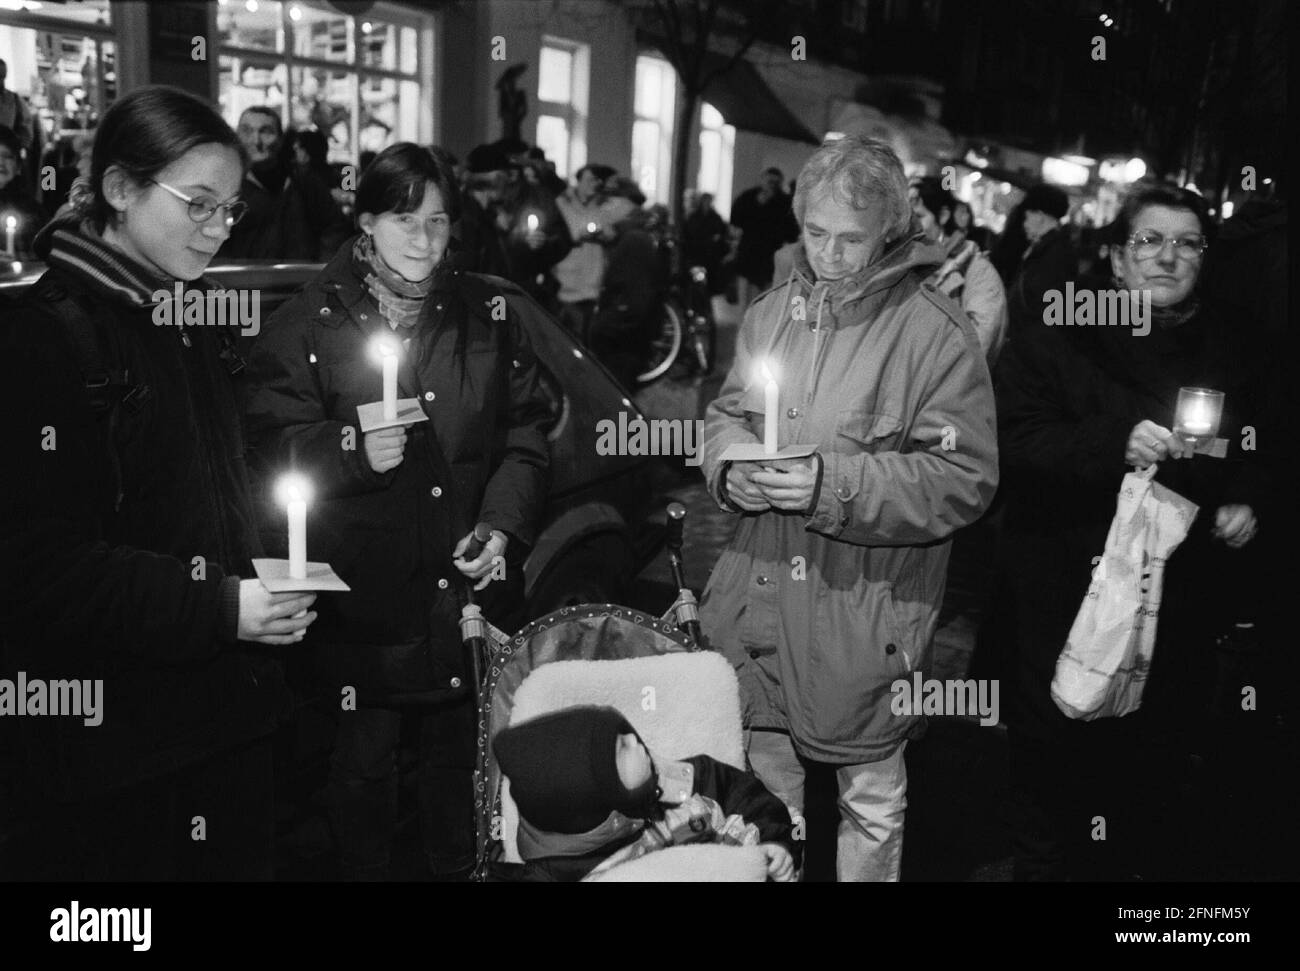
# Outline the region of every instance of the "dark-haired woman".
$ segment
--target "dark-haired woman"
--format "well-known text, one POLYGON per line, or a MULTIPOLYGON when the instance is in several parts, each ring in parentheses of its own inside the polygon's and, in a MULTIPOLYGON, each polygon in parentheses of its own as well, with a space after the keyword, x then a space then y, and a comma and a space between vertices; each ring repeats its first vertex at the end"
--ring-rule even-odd
POLYGON ((265 646, 297 643, 313 619, 311 595, 270 595, 251 574, 250 558, 260 553, 223 328, 156 325, 175 288, 206 287, 201 275, 242 212, 237 196, 244 162, 237 136, 208 105, 179 90, 148 86, 117 100, 98 127, 88 183, 79 184, 71 217, 51 224, 37 240, 37 252, 50 266, 0 328, 0 400, 15 437, 5 468, 0 540, 0 574, 5 679, 23 671, 29 685, 71 681, 81 689, 79 702, 59 717, 18 719, 28 770, 19 788, 36 822, 31 836, 12 841, 24 854, 7 873, 54 879, 268 878, 273 815, 269 736, 284 698, 282 674, 265 646))
POLYGON ((1101 287, 1123 289, 1136 301, 1132 326, 1031 327, 1010 343, 998 369, 998 420, 1005 506, 1003 541, 1010 626, 996 639, 1012 645, 1009 716, 1012 777, 1019 812, 1013 841, 1018 879, 1113 879, 1133 876, 1204 879, 1218 842, 1234 840, 1232 824, 1202 834, 1199 848, 1177 843, 1186 834, 1174 795, 1189 753, 1204 755, 1215 669, 1214 636, 1256 617, 1261 542, 1276 543, 1275 462, 1282 433, 1276 429, 1248 349, 1196 291, 1210 225, 1203 198, 1166 185, 1138 185, 1124 203, 1110 265, 1116 278, 1101 287), (1156 481, 1199 505, 1199 514, 1165 567, 1154 654, 1141 709, 1125 717, 1074 722, 1059 711, 1049 695, 1055 666, 1105 544, 1124 474, 1157 463, 1156 481), (1226 393, 1221 436, 1228 441, 1225 459, 1194 454, 1172 433, 1178 389, 1184 386, 1210 387, 1226 393))
POLYGON ((405 142, 385 149, 364 172, 356 198, 361 230, 301 294, 274 314, 250 359, 249 434, 260 466, 291 465, 311 479, 318 498, 312 522, 313 559, 328 560, 353 589, 327 604, 311 641, 310 661, 342 709, 330 772, 329 807, 346 879, 385 879, 397 817, 398 780, 395 761, 403 712, 419 716, 421 737, 420 823, 428 862, 435 871, 453 871, 473 863, 471 776, 474 725, 471 681, 457 626, 464 583, 484 586, 492 579, 494 559, 531 543, 544 504, 549 456, 543 425, 549 414, 523 321, 543 311, 506 280, 458 271, 444 259, 460 200, 450 171, 429 150, 405 142), (399 354, 399 398, 416 398, 428 421, 361 434, 357 407, 381 399, 382 375, 374 353, 375 340, 388 342, 399 354), (493 538, 475 559, 463 557, 476 523, 489 524, 493 538))

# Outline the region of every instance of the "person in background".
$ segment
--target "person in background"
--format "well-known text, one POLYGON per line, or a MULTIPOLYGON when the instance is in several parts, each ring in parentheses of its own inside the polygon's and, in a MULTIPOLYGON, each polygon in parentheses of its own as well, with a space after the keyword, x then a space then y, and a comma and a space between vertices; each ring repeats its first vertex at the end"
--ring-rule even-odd
POLYGON ((1049 184, 1041 183, 1030 189, 1022 203, 1024 232, 1029 244, 1021 258, 1012 283, 1007 288, 1010 322, 1010 340, 1027 329, 1035 328, 1042 324, 1045 292, 1053 291, 1064 292, 1065 285, 1076 278, 1078 271, 1076 254, 1068 233, 1061 224, 1069 209, 1069 199, 1064 191, 1049 184))
POLYGON ((702 266, 706 269, 710 294, 723 293, 722 262, 728 250, 728 231, 727 224, 714 208, 714 194, 705 192, 695 194, 684 207, 683 236, 684 258, 687 266, 702 266))
POLYGON ((614 210, 608 205, 604 190, 604 181, 615 172, 608 166, 587 164, 578 171, 574 185, 557 198, 556 203, 575 242, 573 249, 554 266, 554 275, 559 285, 557 296, 560 307, 558 320, 585 345, 589 343, 589 326, 599 297, 606 264, 605 245, 614 240, 614 210))
POLYGON ((953 235, 960 235, 976 244, 982 252, 988 252, 990 239, 988 229, 975 224, 970 204, 964 201, 956 200, 951 219, 949 230, 953 235))
POLYGON ((30 165, 34 165, 35 159, 28 160, 29 153, 33 152, 36 140, 36 121, 30 108, 22 96, 6 88, 8 63, 0 58, 0 127, 9 129, 17 139, 20 148, 19 155, 20 171, 30 165))
POLYGON ((49 446, 15 441, 4 476, 0 525, 0 665, 33 678, 102 680, 98 724, 78 718, 14 718, 26 764, 18 792, 33 822, 17 844, 0 849, 26 858, 0 862, 11 880, 246 880, 271 878, 274 815, 271 734, 287 699, 275 646, 298 645, 315 619, 313 593, 272 594, 253 576, 251 559, 261 555, 232 374, 237 364, 222 326, 157 326, 155 292, 212 288, 202 275, 242 212, 243 147, 227 123, 204 101, 172 87, 141 87, 121 97, 107 111, 96 133, 90 179, 77 187, 69 218, 51 223, 36 241, 36 251, 49 267, 0 328, 0 402, 14 429, 48 429, 49 446))
POLYGON ((553 273, 555 265, 565 257, 573 246, 573 238, 552 194, 540 184, 531 184, 525 176, 522 161, 525 156, 526 146, 509 156, 511 145, 505 147, 509 161, 495 214, 494 226, 507 260, 507 278, 522 288, 542 306, 552 313, 559 312, 559 303, 555 297, 560 287, 553 273))
POLYGON ((760 184, 741 193, 734 201, 731 212, 731 224, 741 231, 736 260, 736 272, 749 284, 750 292, 742 295, 742 305, 748 305, 753 296, 771 286, 774 272, 773 256, 782 246, 799 238, 799 229, 791 210, 791 197, 783 191, 784 178, 780 169, 772 167, 763 171, 760 184))
POLYGON ((32 242, 47 218, 27 187, 21 169, 20 143, 15 134, 6 128, 0 128, 0 252, 9 252, 12 257, 22 260, 32 258, 32 242), (8 248, 8 219, 14 219, 13 249, 8 248))
POLYGON ((347 232, 347 225, 325 182, 307 169, 296 167, 284 149, 280 116, 273 108, 253 107, 242 112, 237 131, 251 162, 241 190, 242 199, 248 204, 248 214, 236 227, 222 253, 223 259, 268 259, 316 262, 326 260, 334 254, 347 232))
POLYGON ((956 300, 971 319, 987 362, 992 370, 1006 337, 1007 323, 1007 304, 1005 291, 997 273, 975 243, 966 239, 961 231, 952 231, 952 217, 958 203, 935 176, 915 180, 909 191, 913 209, 926 238, 943 246, 946 260, 930 279, 937 289, 956 300))

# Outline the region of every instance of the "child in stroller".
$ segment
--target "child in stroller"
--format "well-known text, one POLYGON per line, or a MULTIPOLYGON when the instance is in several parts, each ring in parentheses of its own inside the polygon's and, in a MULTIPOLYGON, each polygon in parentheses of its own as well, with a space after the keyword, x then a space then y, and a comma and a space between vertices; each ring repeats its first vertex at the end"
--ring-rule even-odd
POLYGON ((795 879, 801 851, 787 808, 752 775, 702 754, 678 762, 656 761, 626 718, 613 707, 578 706, 547 714, 503 730, 492 746, 519 810, 519 852, 526 864, 519 879, 543 881, 574 881, 666 846, 700 842, 760 845, 766 855, 768 878, 782 883, 795 879))

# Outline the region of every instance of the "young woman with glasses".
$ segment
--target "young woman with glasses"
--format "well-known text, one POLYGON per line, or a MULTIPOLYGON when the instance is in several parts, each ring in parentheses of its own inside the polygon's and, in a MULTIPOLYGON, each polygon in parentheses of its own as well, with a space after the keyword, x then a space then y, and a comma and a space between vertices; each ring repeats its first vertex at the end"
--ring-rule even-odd
POLYGON ((19 789, 33 823, 9 872, 44 879, 256 879, 271 877, 272 795, 270 735, 283 702, 283 679, 272 647, 298 643, 313 620, 312 595, 269 594, 252 574, 250 559, 260 554, 225 334, 215 327, 155 326, 156 293, 206 286, 202 274, 243 212, 237 196, 246 162, 237 136, 209 105, 177 89, 146 86, 119 99, 105 115, 95 135, 89 180, 78 185, 70 214, 45 228, 35 247, 49 267, 0 327, 0 398, 13 438, 5 471, 0 546, 4 675, 103 683, 98 718, 23 718, 18 748, 28 770, 19 789))

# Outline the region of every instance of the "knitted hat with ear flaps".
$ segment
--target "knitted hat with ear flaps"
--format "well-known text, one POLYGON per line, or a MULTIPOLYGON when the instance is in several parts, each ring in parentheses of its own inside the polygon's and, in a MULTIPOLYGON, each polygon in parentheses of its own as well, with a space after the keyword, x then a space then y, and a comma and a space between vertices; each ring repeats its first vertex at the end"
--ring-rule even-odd
POLYGON ((619 734, 638 734, 624 716, 611 707, 581 706, 547 714, 503 730, 493 741, 493 750, 503 773, 510 779, 510 790, 522 817, 539 830, 565 834, 585 833, 597 827, 615 810, 630 816, 643 816, 656 791, 654 772, 646 786, 630 792, 623 784, 618 773, 616 753, 619 734))

